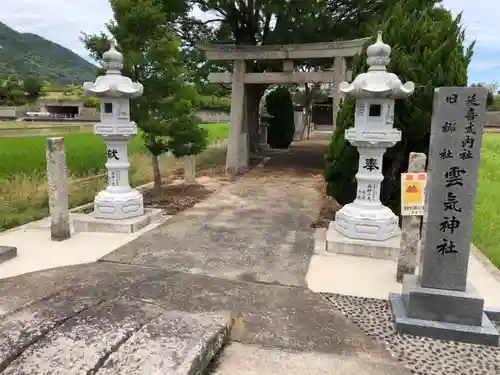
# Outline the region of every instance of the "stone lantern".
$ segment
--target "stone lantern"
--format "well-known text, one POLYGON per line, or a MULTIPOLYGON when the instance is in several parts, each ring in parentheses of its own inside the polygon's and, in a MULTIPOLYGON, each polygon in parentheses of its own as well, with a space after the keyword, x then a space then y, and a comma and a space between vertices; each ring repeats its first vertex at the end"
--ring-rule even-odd
POLYGON ((382 168, 383 156, 387 148, 391 147, 401 140, 401 131, 393 128, 395 99, 405 98, 413 94, 415 86, 413 82, 408 82, 403 85, 399 78, 393 73, 387 72, 386 67, 390 60, 391 47, 382 41, 382 33, 378 33, 377 42, 367 48, 367 62, 369 67, 368 71, 357 76, 352 83, 343 82, 339 85, 341 92, 356 99, 355 120, 355 126, 345 131, 345 139, 358 149, 359 155, 358 171, 356 175, 357 185, 356 199, 351 203, 346 205, 336 213, 335 230, 346 237, 353 239, 365 240, 384 241, 399 234, 398 217, 387 207, 380 202, 380 187, 383 180, 382 168))
POLYGON ((108 182, 107 188, 96 195, 94 202, 94 217, 104 219, 125 219, 140 216, 144 214, 143 198, 140 192, 130 187, 129 182, 128 170, 130 166, 128 159, 127 145, 130 139, 137 135, 137 126, 130 118, 130 99, 140 97, 143 92, 143 86, 139 83, 132 82, 130 78, 121 75, 121 70, 123 66, 123 55, 116 50, 114 43, 112 43, 110 50, 103 54, 103 66, 106 70, 105 75, 99 76, 95 82, 86 82, 83 86, 85 95, 99 97, 101 110, 101 121, 94 126, 94 133, 102 139, 107 147, 107 161, 105 165, 107 170, 108 182))

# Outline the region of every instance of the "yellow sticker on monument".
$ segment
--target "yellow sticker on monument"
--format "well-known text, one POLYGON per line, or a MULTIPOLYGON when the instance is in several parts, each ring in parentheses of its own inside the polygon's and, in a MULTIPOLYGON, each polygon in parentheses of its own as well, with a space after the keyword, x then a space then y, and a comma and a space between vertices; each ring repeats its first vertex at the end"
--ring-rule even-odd
POLYGON ((405 173, 401 175, 401 212, 403 216, 422 216, 424 213, 425 187, 427 180, 427 173, 405 173))

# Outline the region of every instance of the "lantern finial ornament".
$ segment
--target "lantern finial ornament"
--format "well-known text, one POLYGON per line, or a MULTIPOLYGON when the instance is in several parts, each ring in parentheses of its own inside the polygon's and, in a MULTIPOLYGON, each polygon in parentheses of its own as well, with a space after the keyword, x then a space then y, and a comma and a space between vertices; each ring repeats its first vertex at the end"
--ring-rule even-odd
POLYGON ((369 67, 368 71, 380 70, 385 71, 390 61, 391 47, 383 42, 382 37, 382 32, 379 30, 376 42, 367 48, 367 63, 369 67))
POLYGON ((119 71, 123 69, 123 56, 116 48, 116 41, 111 39, 110 45, 110 49, 103 54, 103 66, 105 70, 106 68, 107 73, 113 74, 117 69, 119 71))

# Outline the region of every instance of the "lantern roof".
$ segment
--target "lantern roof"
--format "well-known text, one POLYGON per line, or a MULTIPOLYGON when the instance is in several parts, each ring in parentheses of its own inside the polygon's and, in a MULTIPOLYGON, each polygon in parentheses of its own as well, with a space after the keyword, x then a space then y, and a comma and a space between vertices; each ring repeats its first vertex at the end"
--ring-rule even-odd
POLYGON ((369 68, 367 72, 359 74, 352 83, 344 82, 340 83, 339 87, 340 91, 354 98, 381 98, 398 99, 407 97, 413 94, 415 87, 413 82, 402 83, 398 76, 387 71, 387 66, 390 61, 391 47, 383 42, 381 32, 379 32, 376 42, 367 48, 367 61, 369 68))
POLYGON ((87 96, 107 97, 120 98, 118 97, 129 98, 135 98, 141 96, 143 92, 143 85, 139 83, 134 82, 128 77, 122 76, 121 71, 123 68, 123 56, 120 52, 116 50, 116 43, 113 41, 109 50, 103 54, 103 67, 106 71, 105 75, 99 76, 95 82, 85 82, 83 85, 84 91, 87 96))

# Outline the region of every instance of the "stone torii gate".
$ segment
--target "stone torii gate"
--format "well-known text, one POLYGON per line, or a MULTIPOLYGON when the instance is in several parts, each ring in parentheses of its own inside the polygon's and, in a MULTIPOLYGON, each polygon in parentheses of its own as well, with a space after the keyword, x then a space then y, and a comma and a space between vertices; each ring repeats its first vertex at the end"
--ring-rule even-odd
POLYGON ((347 41, 288 45, 264 45, 260 46, 248 45, 231 45, 201 44, 196 47, 204 52, 205 58, 212 61, 233 60, 233 73, 210 73, 207 80, 211 83, 231 84, 231 102, 230 119, 226 163, 226 173, 235 174, 248 167, 249 159, 249 142, 246 112, 245 84, 273 84, 336 83, 333 94, 333 127, 335 127, 336 116, 340 105, 341 97, 338 84, 346 80, 350 80, 351 73, 346 70, 346 57, 354 56, 361 51, 364 44, 370 38, 364 38, 347 41), (294 60, 315 59, 333 58, 333 71, 313 72, 294 72, 294 60), (246 72, 245 60, 283 60, 283 72, 266 72, 260 73, 246 72))

